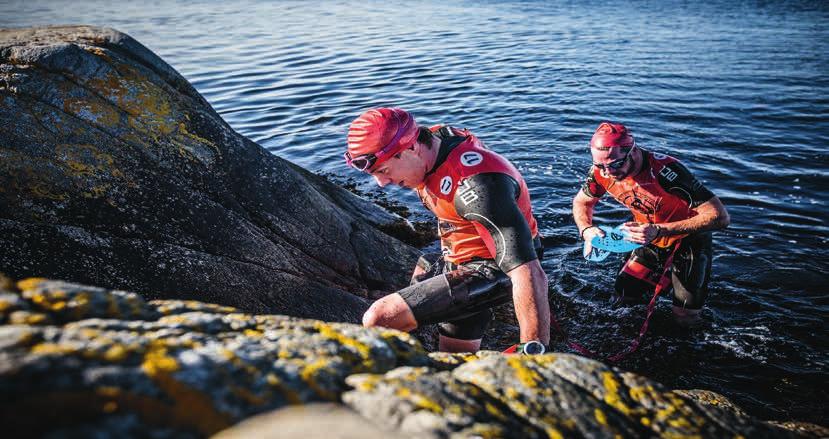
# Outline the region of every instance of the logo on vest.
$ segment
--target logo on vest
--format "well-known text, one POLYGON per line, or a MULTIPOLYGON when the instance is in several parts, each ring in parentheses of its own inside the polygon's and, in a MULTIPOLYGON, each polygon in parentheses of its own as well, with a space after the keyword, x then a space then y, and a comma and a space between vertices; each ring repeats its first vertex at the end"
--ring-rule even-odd
POLYGON ((662 160, 667 158, 668 156, 664 154, 655 152, 653 153, 652 154, 653 158, 657 160, 662 160))
POLYGON ((659 207, 659 200, 655 200, 642 193, 637 193, 635 190, 622 195, 620 200, 622 203, 630 208, 648 216, 651 216, 655 214, 659 207))
POLYGON ((463 180, 459 183, 456 197, 457 195, 466 207, 471 203, 477 200, 479 197, 476 191, 472 189, 467 183, 467 180, 463 180))
POLYGON ((470 167, 475 166, 479 164, 483 161, 483 157, 480 153, 474 152, 466 152, 461 155, 460 160, 463 166, 470 167))
POLYGON ((451 177, 450 176, 446 176, 441 179, 439 189, 442 194, 447 195, 451 192, 452 188, 452 184, 453 182, 451 177))
POLYGON ((666 166, 664 166, 660 172, 659 175, 667 179, 668 181, 673 182, 676 178, 678 175, 677 173, 666 166))

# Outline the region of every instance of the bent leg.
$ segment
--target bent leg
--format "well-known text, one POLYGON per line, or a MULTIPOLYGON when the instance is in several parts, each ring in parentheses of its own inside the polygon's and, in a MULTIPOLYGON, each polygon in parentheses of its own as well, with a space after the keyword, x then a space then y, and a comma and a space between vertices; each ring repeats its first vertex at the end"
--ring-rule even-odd
POLYGON ((708 232, 690 236, 685 239, 675 258, 672 276, 672 283, 674 288, 673 309, 677 323, 684 325, 692 325, 700 321, 700 312, 707 298, 712 260, 712 234, 708 232))
POLYGON ((393 293, 375 301, 366 312, 363 316, 362 321, 364 327, 374 327, 378 326, 395 329, 408 332, 417 328, 417 322, 413 313, 410 307, 399 293, 393 293))
POLYGON ((456 353, 469 352, 473 353, 479 351, 482 339, 468 340, 457 339, 441 335, 439 337, 439 351, 444 352, 456 353))
POLYGON ((658 256, 654 250, 646 246, 636 249, 627 260, 617 276, 614 288, 615 293, 614 300, 614 305, 623 306, 647 303, 654 291, 656 283, 654 278, 659 276, 660 265, 658 256))
POLYGON ((485 310, 463 318, 439 324, 439 350, 445 352, 475 352, 479 349, 483 335, 489 323, 492 319, 493 315, 490 309, 485 310))

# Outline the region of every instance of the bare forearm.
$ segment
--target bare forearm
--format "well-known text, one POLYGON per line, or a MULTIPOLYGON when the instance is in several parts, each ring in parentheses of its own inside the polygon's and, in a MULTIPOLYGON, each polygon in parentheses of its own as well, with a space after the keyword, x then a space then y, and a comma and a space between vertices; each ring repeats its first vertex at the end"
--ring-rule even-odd
POLYGON ((508 273, 513 285, 513 298, 516 314, 520 327, 520 341, 524 342, 532 340, 537 340, 548 346, 550 335, 550 314, 548 294, 547 278, 538 260, 534 260, 515 268, 508 273))
POLYGON ((727 227, 730 223, 730 217, 724 205, 716 197, 711 200, 699 206, 697 210, 698 214, 694 217, 679 221, 660 224, 660 236, 667 236, 693 233, 723 229, 727 227))
POLYGON ((574 220, 580 233, 585 229, 593 225, 593 216, 594 206, 598 201, 597 199, 589 198, 580 191, 573 200, 573 206, 572 208, 574 220))

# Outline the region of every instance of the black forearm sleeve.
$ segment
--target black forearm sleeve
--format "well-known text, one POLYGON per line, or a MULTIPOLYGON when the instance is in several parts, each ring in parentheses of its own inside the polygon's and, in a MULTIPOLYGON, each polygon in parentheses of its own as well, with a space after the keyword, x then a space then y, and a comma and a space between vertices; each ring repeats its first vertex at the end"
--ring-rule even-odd
POLYGON ((495 247, 495 261, 503 272, 507 272, 520 265, 538 258, 529 226, 518 206, 517 199, 520 189, 517 182, 508 175, 500 173, 486 173, 475 175, 465 180, 462 187, 458 189, 454 202, 455 209, 460 216, 483 226, 490 235, 495 247))

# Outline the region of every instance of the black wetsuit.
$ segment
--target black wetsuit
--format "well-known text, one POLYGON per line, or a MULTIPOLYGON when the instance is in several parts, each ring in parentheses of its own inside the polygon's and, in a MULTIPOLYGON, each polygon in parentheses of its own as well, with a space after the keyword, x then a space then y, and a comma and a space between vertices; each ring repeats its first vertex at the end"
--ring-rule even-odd
MULTIPOLYGON (((712 259, 712 233, 708 232, 692 233, 682 239, 674 256, 671 272, 673 305, 689 309, 701 309, 707 297, 712 259)), ((614 287, 617 299, 621 303, 639 303, 649 300, 654 290, 654 284, 664 271, 664 265, 674 247, 661 248, 650 244, 636 249, 626 258, 618 275, 614 287), (650 279, 637 278, 625 272, 624 266, 632 262, 637 262, 650 269, 650 279)), ((709 190, 678 160, 664 165, 664 169, 655 169, 656 180, 663 189, 691 207, 695 208, 713 198, 714 194, 709 190)), ((592 167, 581 190, 587 195, 594 198, 602 196, 606 191, 595 179, 592 167)), ((640 172, 646 172, 652 167, 653 153, 642 149, 643 164, 640 172)))

